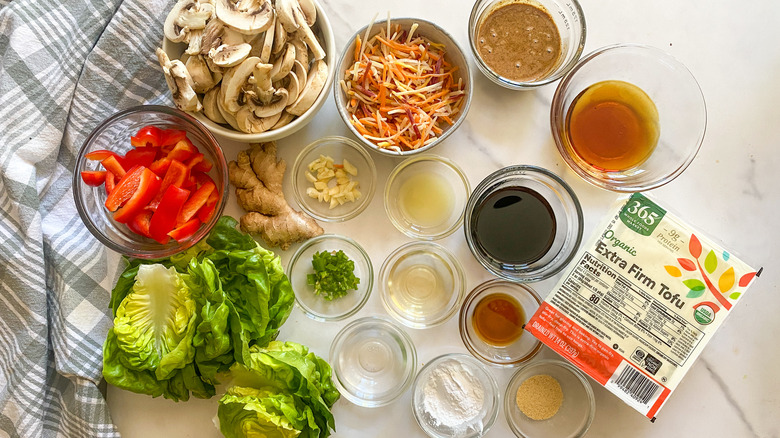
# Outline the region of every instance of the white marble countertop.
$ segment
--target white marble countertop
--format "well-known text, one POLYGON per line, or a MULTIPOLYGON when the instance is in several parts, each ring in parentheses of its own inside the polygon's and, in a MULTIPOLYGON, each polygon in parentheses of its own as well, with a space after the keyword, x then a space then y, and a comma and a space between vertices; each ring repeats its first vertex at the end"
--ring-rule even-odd
MULTIPOLYGON (((707 101, 708 125, 703 147, 687 171, 668 185, 651 192, 659 201, 742 257, 746 262, 766 269, 738 305, 659 414, 654 424, 592 381, 597 412, 588 437, 657 436, 780 437, 780 378, 777 373, 780 354, 776 339, 780 330, 780 277, 775 260, 780 239, 776 218, 780 213, 778 142, 780 87, 780 29, 775 22, 780 15, 780 3, 768 0, 746 2, 657 0, 652 2, 583 0, 588 31, 585 54, 605 45, 621 42, 637 42, 662 48, 683 62, 697 78, 707 101)), ((512 92, 496 86, 479 72, 471 59, 475 95, 465 123, 434 152, 452 158, 464 168, 473 187, 490 172, 510 164, 533 164, 553 170, 571 185, 583 205, 586 239, 617 195, 585 183, 566 167, 554 146, 549 127, 549 105, 557 82, 535 91, 512 92)), ((112 415, 124 437, 220 437, 212 422, 218 398, 180 403, 133 394, 112 387, 107 390, 112 415)), ((438 22, 468 51, 467 22, 472 3, 467 1, 427 0, 360 1, 324 0, 324 6, 331 20, 339 52, 354 31, 368 22, 376 13, 419 17, 438 22)), ((338 437, 424 437, 423 432, 413 420, 409 392, 386 408, 359 408, 343 398, 334 407, 338 437)), ((377 271, 387 254, 409 239, 395 229, 385 215, 381 195, 388 173, 399 160, 373 154, 378 168, 378 190, 367 212, 343 224, 322 224, 327 232, 350 235, 366 248, 377 271)), ((280 339, 301 342, 326 359, 332 338, 345 323, 367 315, 385 315, 377 293, 358 314, 341 323, 314 323, 296 308, 281 331, 280 339)), ((301 147, 324 135, 349 135, 330 98, 306 129, 279 142, 280 155, 291 164, 301 147)), ((426 330, 407 330, 417 347, 419 366, 446 352, 466 352, 458 333, 456 317, 441 326, 426 330)), ((470 254, 461 231, 439 242, 451 248, 465 265, 468 290, 491 277, 470 254)), ((512 436, 502 413, 486 437, 512 436)), ((514 370, 491 368, 502 389, 514 370)), ((532 286, 545 297, 559 276, 532 286)), ((243 145, 224 142, 225 155, 232 160, 243 145)), ((237 217, 241 211, 232 198, 226 212, 237 217)), ((555 357, 548 349, 538 357, 555 357)), ((281 254, 285 263, 293 251, 281 254)))

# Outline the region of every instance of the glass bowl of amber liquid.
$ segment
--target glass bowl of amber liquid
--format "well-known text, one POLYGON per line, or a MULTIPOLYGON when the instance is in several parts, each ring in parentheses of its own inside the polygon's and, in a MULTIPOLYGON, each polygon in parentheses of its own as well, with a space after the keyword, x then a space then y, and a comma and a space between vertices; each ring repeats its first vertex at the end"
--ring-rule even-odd
POLYGON ((504 367, 516 366, 533 358, 541 348, 541 342, 529 333, 524 331, 525 323, 537 310, 541 304, 541 299, 534 289, 527 285, 499 279, 493 279, 480 284, 471 291, 464 301, 459 316, 459 327, 462 341, 471 354, 489 365, 504 367))
POLYGON ((505 88, 516 90, 532 89, 556 81, 573 68, 582 54, 586 37, 586 26, 584 14, 577 0, 477 0, 472 9, 469 20, 469 42, 478 67, 489 80, 505 88))
POLYGON ((635 44, 620 44, 602 48, 584 57, 561 81, 555 93, 551 108, 551 129, 557 147, 567 165, 582 178, 599 187, 620 192, 635 192, 653 189, 668 183, 681 174, 694 159, 703 141, 706 125, 706 110, 704 98, 696 79, 684 65, 660 49, 635 44))

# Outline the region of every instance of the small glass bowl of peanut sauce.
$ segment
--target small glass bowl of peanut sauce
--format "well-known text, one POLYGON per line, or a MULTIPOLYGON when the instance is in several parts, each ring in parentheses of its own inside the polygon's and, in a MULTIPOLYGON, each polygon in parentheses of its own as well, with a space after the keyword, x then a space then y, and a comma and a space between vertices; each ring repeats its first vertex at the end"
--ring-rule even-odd
POLYGON ((517 90, 530 89, 553 82, 563 76, 577 63, 585 45, 586 26, 583 12, 577 0, 476 0, 469 19, 469 41, 479 69, 493 82, 506 88, 517 90))

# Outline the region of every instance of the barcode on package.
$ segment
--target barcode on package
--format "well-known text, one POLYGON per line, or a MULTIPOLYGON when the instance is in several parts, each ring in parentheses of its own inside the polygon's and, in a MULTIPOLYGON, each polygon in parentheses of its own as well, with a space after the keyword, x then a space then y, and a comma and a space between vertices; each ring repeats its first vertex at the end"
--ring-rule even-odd
POLYGON ((623 393, 626 397, 621 397, 627 402, 646 409, 653 405, 661 393, 661 386, 646 376, 627 362, 623 361, 614 372, 605 386, 612 390, 616 389, 623 393))

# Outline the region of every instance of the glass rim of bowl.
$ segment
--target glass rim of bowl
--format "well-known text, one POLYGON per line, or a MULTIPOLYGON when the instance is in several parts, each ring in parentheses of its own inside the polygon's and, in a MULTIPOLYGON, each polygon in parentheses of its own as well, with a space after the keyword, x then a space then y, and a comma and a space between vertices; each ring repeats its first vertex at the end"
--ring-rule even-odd
MULTIPOLYGON (((519 288, 524 293, 529 295, 540 307, 543 301, 536 291, 526 283, 515 282, 501 278, 494 278, 483 282, 473 288, 466 296, 461 306, 458 323, 460 336, 464 345, 471 355, 485 363, 495 367, 510 368, 526 363, 536 356, 541 351, 542 345, 541 341, 535 338, 533 345, 522 357, 508 361, 498 361, 484 355, 477 347, 469 334, 467 326, 469 321, 467 310, 472 302, 491 292, 496 286, 504 286, 513 288, 517 293, 519 288)), ((523 311, 526 315, 526 320, 525 324, 530 317, 524 307, 523 311)), ((533 336, 523 330, 522 335, 533 336)))
POLYGON ((438 326, 448 321, 458 312, 461 302, 465 296, 466 280, 465 274, 462 266, 453 253, 445 247, 437 243, 429 241, 412 241, 404 244, 394 250, 387 256, 382 265, 379 272, 380 296, 383 306, 389 315, 402 324, 413 329, 425 329, 438 326), (387 283, 391 268, 395 267, 401 256, 419 248, 423 250, 432 250, 437 251, 444 255, 446 264, 453 267, 453 280, 457 280, 460 286, 456 292, 457 297, 452 307, 436 319, 430 322, 412 320, 389 302, 387 283))
POLYGON ((146 259, 164 258, 188 249, 207 236, 222 215, 227 202, 228 196, 222 195, 213 213, 210 221, 202 227, 186 241, 184 245, 178 244, 165 248, 132 250, 111 240, 100 231, 93 222, 84 204, 85 196, 79 188, 81 182, 80 171, 89 160, 86 157, 87 147, 114 122, 132 115, 146 112, 159 113, 180 119, 204 136, 214 147, 213 153, 218 162, 213 164, 223 170, 221 181, 223 189, 229 187, 228 166, 221 147, 213 133, 204 125, 191 115, 177 108, 158 105, 137 105, 117 112, 100 122, 88 135, 78 150, 74 167, 72 181, 73 193, 75 206, 83 224, 96 239, 106 247, 120 254, 135 258, 146 259))
POLYGON ((391 172, 386 181, 383 199, 384 208, 387 216, 395 228, 407 236, 415 239, 431 241, 438 240, 453 234, 464 222, 468 205, 468 201, 472 192, 469 181, 465 173, 456 162, 450 159, 439 155, 429 153, 416 156, 409 157, 397 165, 391 172), (437 233, 427 234, 421 233, 405 227, 391 210, 389 205, 390 193, 394 182, 401 172, 412 165, 423 161, 427 161, 437 163, 445 166, 455 173, 463 184, 462 187, 465 191, 466 195, 466 201, 461 212, 455 221, 446 229, 437 233))
POLYGON ((645 44, 625 42, 607 45, 596 49, 582 57, 577 63, 562 79, 555 90, 550 108, 550 121, 552 134, 556 148, 567 166, 583 180, 596 187, 620 193, 631 193, 656 189, 669 183, 678 177, 689 167, 700 151, 706 134, 707 120, 706 101, 700 84, 688 67, 671 54, 657 47, 645 44), (697 144, 677 167, 665 176, 653 182, 639 184, 628 181, 628 183, 600 178, 575 163, 579 162, 571 157, 561 137, 561 131, 557 127, 565 123, 569 108, 563 108, 564 100, 563 93, 574 78, 575 74, 591 61, 606 53, 622 49, 635 49, 644 50, 653 54, 675 68, 685 72, 695 86, 701 99, 703 124, 697 139, 697 144))
POLYGON ((587 405, 588 411, 586 424, 574 437, 581 437, 585 435, 589 429, 595 417, 595 398, 593 390, 584 373, 568 361, 552 358, 544 358, 523 365, 514 372, 507 383, 504 393, 503 409, 505 418, 510 429, 518 438, 526 438, 526 437, 511 418, 510 409, 512 409, 515 398, 511 390, 516 390, 515 385, 519 379, 529 372, 533 373, 526 378, 529 378, 543 373, 534 373, 532 369, 539 368, 547 369, 550 367, 558 367, 565 370, 575 377, 582 387, 586 395, 588 401, 587 405))
MULTIPOLYGON (((483 12, 479 10, 483 3, 491 3, 485 9, 490 8, 493 3, 501 3, 501 0, 476 0, 472 9, 468 21, 468 31, 469 43, 478 68, 493 82, 506 88, 518 91, 529 90, 545 85, 549 84, 563 77, 575 67, 579 61, 584 49, 587 33, 587 25, 584 13, 578 0, 566 0, 573 3, 578 20, 577 21, 581 24, 580 28, 581 34, 574 53, 572 59, 557 68, 558 71, 551 75, 536 81, 514 81, 499 75, 492 70, 484 61, 480 55, 475 42, 475 34, 478 30, 477 26, 483 12)), ((517 0, 505 3, 531 3, 517 0)), ((558 0, 550 0, 557 4, 558 0)))
MULTIPOLYGON (((464 229, 467 245, 475 259, 486 269, 498 277, 514 282, 527 283, 545 280, 555 275, 565 268, 574 257, 582 241, 584 225, 583 212, 579 199, 569 184, 550 170, 535 165, 510 165, 497 170, 485 177, 475 188, 469 197, 464 213, 464 229), (561 190, 552 190, 560 198, 564 196, 573 205, 573 214, 576 218, 576 224, 569 223, 567 216, 567 223, 574 231, 574 240, 569 242, 568 252, 560 259, 557 255, 546 263, 535 268, 509 272, 498 268, 489 262, 483 255, 471 233, 472 225, 470 220, 477 206, 477 202, 486 199, 488 193, 493 191, 498 184, 504 179, 515 176, 526 176, 537 182, 538 174, 559 185, 561 190)), ((565 204, 561 201, 561 206, 569 213, 565 204)), ((562 254, 563 246, 558 250, 558 254, 562 254)), ((499 263, 503 266, 509 266, 509 263, 499 263)))
POLYGON ((353 139, 337 135, 333 135, 320 138, 310 143, 299 152, 294 162, 290 173, 293 180, 293 193, 297 203, 306 213, 321 221, 334 223, 347 221, 353 219, 366 210, 374 196, 376 189, 377 170, 373 159, 366 149, 353 139), (370 186, 368 192, 363 194, 362 199, 356 202, 356 206, 349 213, 339 216, 326 216, 319 213, 310 208, 307 202, 307 195, 296 182, 296 174, 306 167, 308 163, 304 163, 304 157, 317 148, 329 142, 341 142, 344 146, 355 150, 366 162, 368 166, 368 170, 370 186))
POLYGON ((329 361, 333 366, 334 383, 341 388, 341 393, 348 400, 356 405, 369 408, 381 407, 387 405, 401 397, 411 386, 417 375, 417 353, 415 345, 411 338, 399 325, 387 318, 381 316, 373 315, 353 320, 338 332, 331 343, 329 351, 329 361), (370 400, 359 396, 348 390, 341 380, 341 369, 336 359, 342 349, 346 336, 370 324, 381 326, 385 333, 392 334, 398 345, 403 347, 407 355, 403 379, 386 398, 379 400, 370 400))
POLYGON ((448 360, 454 360, 461 364, 467 363, 472 370, 479 370, 484 376, 489 383, 491 407, 488 411, 489 415, 483 419, 483 425, 482 430, 464 436, 461 438, 474 438, 482 436, 490 430, 497 419, 501 407, 500 398, 501 392, 498 387, 497 380, 493 374, 487 367, 485 363, 470 355, 463 353, 456 352, 454 353, 446 353, 433 358, 420 369, 416 376, 412 385, 412 393, 411 402, 413 415, 419 427, 423 430, 426 435, 436 438, 447 438, 447 436, 430 430, 427 425, 423 420, 422 414, 418 410, 415 401, 418 385, 422 383, 421 378, 428 377, 432 369, 442 363, 448 360))
POLYGON ((287 265, 286 275, 292 283, 293 271, 304 252, 318 243, 329 240, 337 240, 345 243, 356 251, 365 262, 368 267, 367 278, 366 292, 360 300, 355 306, 344 313, 331 316, 324 315, 313 311, 302 303, 298 293, 295 294, 295 304, 306 316, 316 321, 324 322, 335 321, 340 321, 352 316, 361 310, 365 305, 373 292, 374 278, 374 272, 373 265, 369 256, 363 247, 354 240, 346 236, 336 234, 328 233, 309 239, 299 246, 291 258, 287 265))
POLYGON ((457 53, 463 60, 464 68, 461 69, 461 77, 465 86, 464 91, 465 101, 453 120, 454 124, 444 127, 442 134, 434 141, 417 149, 400 151, 379 147, 370 140, 363 137, 349 121, 351 117, 343 102, 343 90, 340 84, 344 74, 341 70, 350 55, 354 62, 354 56, 351 49, 357 37, 363 38, 369 26, 378 29, 387 22, 383 20, 374 21, 359 28, 353 35, 348 38, 336 63, 336 78, 333 82, 333 93, 337 111, 342 121, 363 146, 382 155, 399 158, 405 158, 426 152, 436 147, 460 127, 469 112, 473 96, 473 77, 466 53, 451 33, 433 21, 419 17, 400 16, 389 18, 390 23, 396 23, 400 21, 411 21, 418 24, 424 24, 431 27, 442 34, 449 42, 434 41, 441 44, 447 44, 452 43, 454 50, 448 50, 448 53, 457 53))

